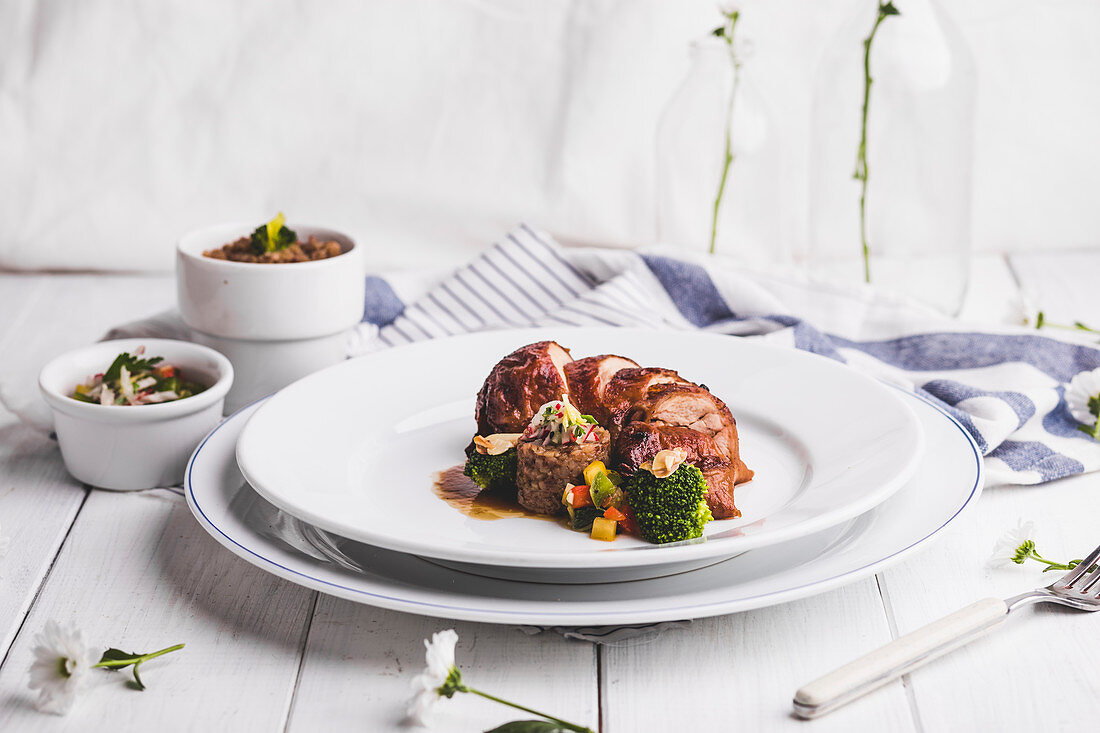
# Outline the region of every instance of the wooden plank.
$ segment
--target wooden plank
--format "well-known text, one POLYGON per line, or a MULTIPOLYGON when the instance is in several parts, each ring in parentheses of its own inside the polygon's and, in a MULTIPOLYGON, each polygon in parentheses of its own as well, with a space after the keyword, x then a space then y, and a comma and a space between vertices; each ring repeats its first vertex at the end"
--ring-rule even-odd
MULTIPOLYGON (((606 647, 602 654, 603 733, 624 733, 632 731, 806 730, 807 724, 791 716, 791 700, 797 688, 845 661, 891 640, 875 580, 869 579, 819 596, 771 608, 697 621, 689 628, 668 630, 650 643, 606 647)), ((914 730, 913 716, 900 682, 811 724, 815 733, 826 731, 877 730, 901 731, 914 730)))
MULTIPOLYGON (((289 731, 338 730, 369 730, 377 733, 409 731, 402 723, 413 677, 424 669, 424 640, 437 631, 454 627, 460 636, 456 660, 468 685, 579 724, 595 727, 598 715, 595 650, 592 644, 567 640, 551 631, 532 637, 513 627, 428 618, 377 609, 322 595, 313 620, 290 724, 289 731)), ((486 730, 510 720, 529 719, 533 716, 466 694, 440 702, 436 711, 437 730, 472 731, 486 730)))
POLYGON ((288 712, 315 594, 255 569, 216 544, 194 521, 181 496, 167 490, 133 493, 92 492, 0 672, 0 730, 95 730, 113 724, 127 730, 275 730, 283 727, 288 712), (143 666, 143 679, 150 688, 141 694, 125 687, 125 675, 102 672, 104 685, 86 693, 68 717, 45 716, 33 709, 33 694, 27 687, 27 671, 32 659, 33 638, 49 619, 76 623, 95 647, 117 646, 128 650, 151 651, 176 643, 186 643, 186 649, 143 666))
POLYGON ((0 659, 7 652, 47 573, 87 493, 86 489, 66 473, 59 459, 56 443, 24 427, 9 414, 0 419, 0 536, 9 538, 10 546, 5 558, 0 561, 0 659))
POLYGON ((43 277, 38 276, 18 275, 0 272, 0 345, 6 345, 8 335, 15 331, 19 325, 34 314, 34 307, 46 288, 43 277))
MULTIPOLYGON (((31 605, 86 494, 85 489, 65 472, 59 461, 55 443, 23 427, 13 415, 0 407, 0 537, 8 538, 10 546, 5 558, 0 559, 0 660, 6 654, 31 605)), ((20 355, 19 334, 34 327, 36 311, 47 292, 43 278, 0 273, 0 354, 20 355)), ((18 356, 7 360, 10 365, 18 356)))
POLYGON ((33 301, 28 303, 24 316, 18 320, 9 335, 18 346, 19 361, 35 370, 59 353, 99 340, 110 327, 156 313, 175 306, 175 284, 171 275, 73 274, 51 274, 27 276, 4 275, 0 283, 0 306, 8 297, 8 284, 13 283, 19 288, 34 287, 33 301))
POLYGON ((982 255, 975 257, 972 263, 970 280, 966 296, 959 316, 960 320, 978 324, 1020 324, 1022 319, 1022 308, 1019 299, 1019 289, 1011 269, 1006 259, 999 255, 982 255))
POLYGON ((1035 306, 1051 321, 1067 324, 1077 320, 1085 322, 1094 328, 1100 328, 1100 299, 1096 298, 1098 280, 1100 276, 1100 252, 1094 251, 1033 255, 1013 255, 1009 258, 1013 271, 1021 286, 1035 302, 1035 306))

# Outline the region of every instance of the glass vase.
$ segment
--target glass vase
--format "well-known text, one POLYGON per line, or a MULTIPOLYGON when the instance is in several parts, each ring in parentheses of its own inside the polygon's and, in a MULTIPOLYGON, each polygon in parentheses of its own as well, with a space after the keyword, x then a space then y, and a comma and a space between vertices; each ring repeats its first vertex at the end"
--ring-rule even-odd
POLYGON ((957 27, 935 0, 898 0, 899 15, 885 14, 875 27, 882 6, 874 0, 858 0, 846 22, 828 44, 817 72, 812 103, 809 239, 805 260, 808 272, 815 278, 870 283, 878 288, 908 295, 949 315, 957 315, 966 293, 971 255, 971 194, 975 76, 973 59, 957 27), (873 81, 865 98, 867 70, 873 81), (875 30, 868 54, 866 39, 875 30))
MULTIPOLYGON (((690 69, 663 110, 659 120, 656 141, 656 229, 658 242, 689 250, 734 255, 744 261, 773 260, 775 240, 767 217, 753 216, 751 212, 772 211, 777 200, 778 172, 763 162, 772 143, 767 110, 743 64, 735 83, 735 72, 725 40, 710 36, 692 43, 690 69), (729 137, 732 160, 724 173, 727 137, 727 124, 731 124, 729 137), (719 186, 723 194, 718 202, 719 186)), ((745 46, 740 45, 739 59, 747 55, 745 46)))

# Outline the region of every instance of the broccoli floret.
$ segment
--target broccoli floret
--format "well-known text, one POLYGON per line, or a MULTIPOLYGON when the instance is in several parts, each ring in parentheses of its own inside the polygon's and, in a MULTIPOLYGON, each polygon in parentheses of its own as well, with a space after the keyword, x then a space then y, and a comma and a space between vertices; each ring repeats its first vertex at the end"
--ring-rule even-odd
POLYGON ((661 544, 702 537, 703 526, 713 518, 705 499, 709 489, 700 470, 693 465, 684 462, 667 478, 658 478, 646 470, 639 470, 627 481, 626 500, 633 512, 642 537, 649 542, 661 544))
POLYGON ((292 230, 285 226, 285 216, 280 212, 274 219, 253 231, 250 238, 251 246, 255 254, 260 255, 266 253, 284 250, 298 241, 297 234, 292 230))
POLYGON ((517 452, 514 447, 503 453, 496 455, 481 454, 472 443, 466 450, 467 459, 463 473, 470 478, 479 486, 485 489, 499 490, 513 488, 515 484, 517 465, 517 452))

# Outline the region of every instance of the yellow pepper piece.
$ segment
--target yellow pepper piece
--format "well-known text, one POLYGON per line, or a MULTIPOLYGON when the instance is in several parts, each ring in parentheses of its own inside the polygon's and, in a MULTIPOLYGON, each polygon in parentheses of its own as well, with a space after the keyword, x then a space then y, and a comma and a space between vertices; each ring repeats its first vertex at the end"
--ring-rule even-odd
POLYGON ((269 242, 273 243, 277 241, 278 235, 285 223, 285 215, 280 211, 277 216, 266 224, 266 228, 269 242))
POLYGON ((583 471, 584 480, 586 485, 591 486, 595 477, 599 473, 606 473, 607 471, 605 464, 599 460, 595 460, 586 466, 583 471))
POLYGON ((616 539, 617 523, 613 520, 602 517, 596 517, 593 521, 590 537, 595 540, 612 541, 616 539))

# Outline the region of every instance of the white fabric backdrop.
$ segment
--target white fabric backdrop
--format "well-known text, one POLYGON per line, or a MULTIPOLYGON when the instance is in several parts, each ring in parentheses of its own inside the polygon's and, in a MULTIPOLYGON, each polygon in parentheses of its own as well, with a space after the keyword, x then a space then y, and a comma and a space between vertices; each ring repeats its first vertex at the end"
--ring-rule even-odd
MULTIPOLYGON (((687 68, 687 44, 720 21, 713 0, 422 0, 226 2, 222 1, 6 0, 0 4, 0 266, 20 268, 170 269, 175 238, 189 229, 225 220, 261 220, 281 209, 294 219, 344 228, 369 246, 375 268, 459 262, 523 218, 568 242, 629 246, 653 241, 654 139, 658 115, 687 68)), ((1095 130, 1100 129, 1100 4, 1090 0, 971 0, 945 3, 970 43, 979 68, 973 232, 978 250, 1086 247, 1100 245, 1100 148, 1095 130)), ((756 49, 744 69, 769 106, 778 153, 755 173, 781 179, 784 198, 759 213, 756 231, 770 232, 775 248, 788 249, 805 236, 810 87, 815 61, 834 28, 851 12, 852 0, 745 0, 742 30, 756 49)))

